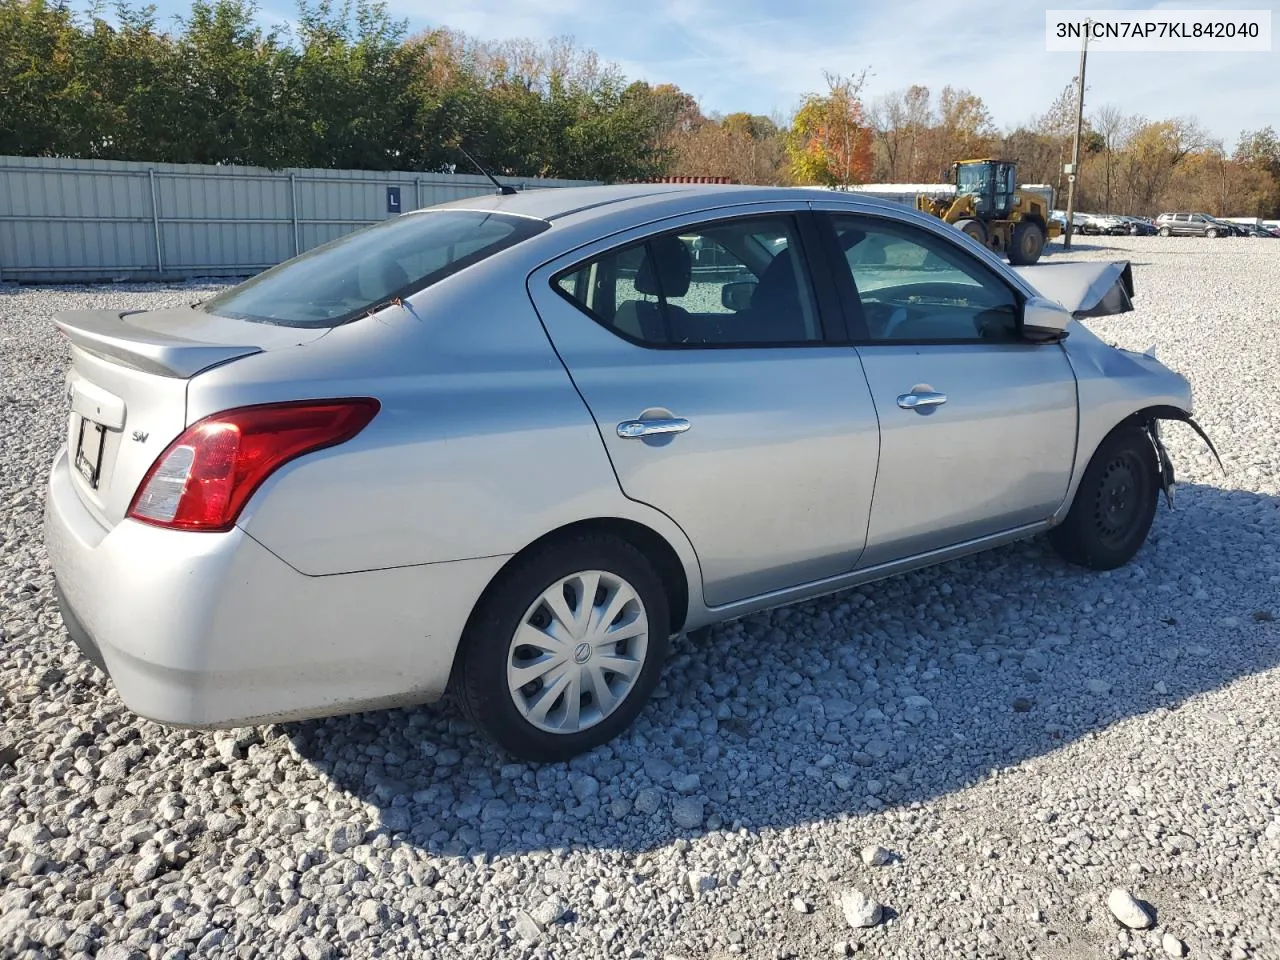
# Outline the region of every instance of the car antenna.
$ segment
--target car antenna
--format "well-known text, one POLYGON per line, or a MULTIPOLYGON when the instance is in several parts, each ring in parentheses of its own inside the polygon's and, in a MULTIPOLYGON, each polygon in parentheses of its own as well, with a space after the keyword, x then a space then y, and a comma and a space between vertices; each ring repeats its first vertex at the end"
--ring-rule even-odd
POLYGON ((490 172, 482 166, 460 145, 458 145, 459 151, 486 177, 497 187, 499 195, 515 195, 518 191, 513 187, 503 184, 490 172))

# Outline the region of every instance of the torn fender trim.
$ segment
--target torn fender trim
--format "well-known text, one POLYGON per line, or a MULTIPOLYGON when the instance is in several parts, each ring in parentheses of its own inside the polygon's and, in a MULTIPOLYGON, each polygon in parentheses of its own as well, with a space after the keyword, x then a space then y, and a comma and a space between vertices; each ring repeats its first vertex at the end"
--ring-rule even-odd
POLYGON ((1145 423, 1147 435, 1152 444, 1157 460, 1157 464, 1161 488, 1165 495, 1168 508, 1172 511, 1174 507, 1174 487, 1176 482, 1172 462, 1160 436, 1157 419, 1150 419, 1145 423))
POLYGON ((1111 262, 1069 262, 1047 263, 1014 267, 1015 271, 1045 297, 1058 303, 1072 313, 1076 319, 1112 315, 1132 311, 1134 290, 1131 263, 1126 260, 1111 262))
POLYGON ((1187 412, 1171 406, 1159 406, 1146 409, 1141 413, 1151 419, 1159 419, 1183 422, 1189 425, 1205 443, 1213 455, 1225 477, 1226 474, 1225 467, 1215 446, 1204 430, 1187 412))

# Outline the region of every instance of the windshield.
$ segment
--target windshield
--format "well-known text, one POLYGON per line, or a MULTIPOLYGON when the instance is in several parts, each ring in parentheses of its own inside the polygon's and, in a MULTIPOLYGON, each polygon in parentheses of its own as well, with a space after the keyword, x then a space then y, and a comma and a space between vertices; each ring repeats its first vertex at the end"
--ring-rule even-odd
POLYGON ((484 211, 444 210, 407 214, 343 236, 278 265, 200 304, 202 310, 218 316, 299 327, 335 326, 358 317, 399 297, 407 296, 550 227, 545 221, 484 211))
POLYGON ((982 193, 986 188, 986 181, 991 168, 986 164, 958 165, 957 174, 957 189, 960 194, 982 193))

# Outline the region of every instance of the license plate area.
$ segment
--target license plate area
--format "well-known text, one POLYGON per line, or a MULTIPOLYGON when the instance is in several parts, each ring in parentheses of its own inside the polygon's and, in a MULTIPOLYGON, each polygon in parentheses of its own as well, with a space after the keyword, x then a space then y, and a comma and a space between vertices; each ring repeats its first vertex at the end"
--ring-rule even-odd
POLYGON ((100 480, 106 427, 86 418, 81 418, 78 435, 74 462, 77 470, 84 478, 91 489, 97 489, 100 480))

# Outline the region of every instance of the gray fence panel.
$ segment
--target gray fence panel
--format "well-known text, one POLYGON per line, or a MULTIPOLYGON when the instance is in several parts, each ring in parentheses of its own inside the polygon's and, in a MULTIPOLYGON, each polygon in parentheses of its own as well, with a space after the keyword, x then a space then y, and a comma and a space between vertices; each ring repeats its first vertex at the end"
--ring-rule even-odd
MULTIPOLYGON (((390 217, 387 187, 399 188, 401 212, 492 192, 493 186, 484 176, 392 171, 293 169, 274 171, 263 168, 0 156, 0 280, 77 282, 249 275, 345 233, 390 217)), ((591 182, 532 179, 512 182, 519 190, 584 185, 591 182)))

